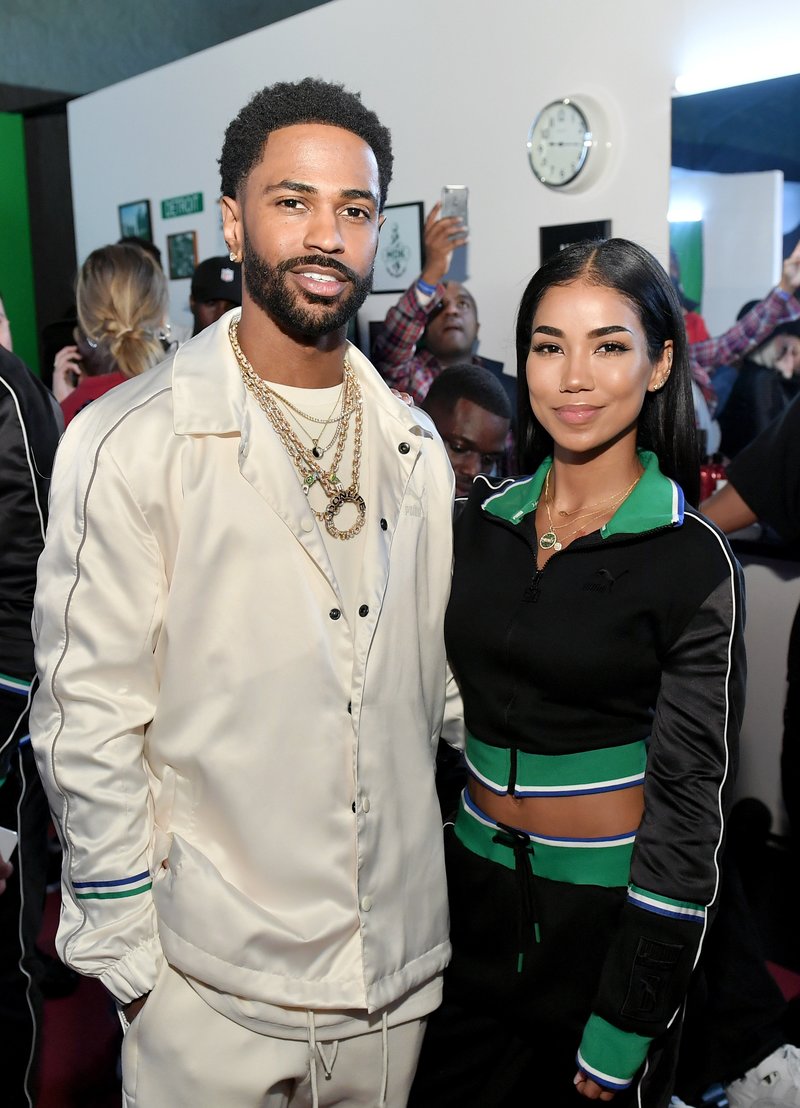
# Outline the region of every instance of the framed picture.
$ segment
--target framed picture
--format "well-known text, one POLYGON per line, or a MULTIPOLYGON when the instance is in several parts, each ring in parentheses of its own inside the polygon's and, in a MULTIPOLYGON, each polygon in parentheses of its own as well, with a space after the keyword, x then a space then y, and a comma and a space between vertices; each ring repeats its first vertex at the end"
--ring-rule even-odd
POLYGON ((150 206, 149 200, 132 201, 118 206, 120 231, 120 237, 135 236, 152 243, 152 230, 150 206))
POLYGON ((611 220, 598 220, 584 223, 561 225, 556 225, 540 228, 540 264, 570 245, 587 240, 603 239, 611 237, 611 220))
POLYGON ((373 293, 403 293, 422 270, 423 202, 413 202, 408 204, 388 205, 384 208, 385 220, 380 233, 380 240, 375 263, 373 286, 373 293))
POLYGON ((169 276, 172 280, 191 278, 197 265, 197 244, 195 231, 187 231, 173 234, 167 236, 167 241, 169 276))

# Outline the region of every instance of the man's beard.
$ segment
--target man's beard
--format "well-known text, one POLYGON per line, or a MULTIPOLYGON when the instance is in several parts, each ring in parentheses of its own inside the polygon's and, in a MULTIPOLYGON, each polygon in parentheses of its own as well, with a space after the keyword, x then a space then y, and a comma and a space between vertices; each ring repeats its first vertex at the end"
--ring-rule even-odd
POLYGON ((246 288, 252 300, 281 326, 304 337, 315 338, 335 331, 347 325, 365 301, 372 288, 373 268, 364 276, 360 276, 337 260, 325 255, 310 255, 288 259, 272 266, 253 249, 245 233, 243 253, 243 275, 246 288), (350 290, 332 302, 329 297, 292 289, 288 286, 286 274, 301 265, 316 266, 335 271, 350 282, 350 290), (313 311, 311 305, 319 305, 327 310, 313 311))

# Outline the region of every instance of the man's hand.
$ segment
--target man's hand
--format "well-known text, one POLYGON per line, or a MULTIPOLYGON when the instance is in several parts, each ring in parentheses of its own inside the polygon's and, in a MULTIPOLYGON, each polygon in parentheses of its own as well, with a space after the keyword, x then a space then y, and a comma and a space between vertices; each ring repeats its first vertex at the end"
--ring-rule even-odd
POLYGON ((604 1088, 587 1076, 582 1070, 579 1069, 574 1079, 574 1084, 578 1093, 588 1099, 593 1100, 609 1101, 613 1099, 615 1092, 604 1088))
POLYGON ((431 285, 437 285, 449 270, 452 256, 453 250, 467 243, 468 235, 460 218, 454 216, 438 219, 442 204, 438 201, 429 213, 424 226, 424 248, 425 260, 421 276, 423 281, 431 285))
POLYGON ((52 391, 56 399, 61 402, 74 391, 82 374, 82 364, 77 345, 68 345, 59 350, 55 356, 52 391))
POLYGON ((150 993, 148 993, 123 1006, 122 1010, 125 1017, 130 1025, 144 1006, 150 993))
POLYGON ((792 294, 800 287, 800 242, 798 242, 790 256, 784 260, 781 279, 778 286, 786 292, 792 294))
POLYGON ((5 891, 7 879, 13 874, 14 868, 10 862, 6 862, 0 854, 0 895, 5 891))

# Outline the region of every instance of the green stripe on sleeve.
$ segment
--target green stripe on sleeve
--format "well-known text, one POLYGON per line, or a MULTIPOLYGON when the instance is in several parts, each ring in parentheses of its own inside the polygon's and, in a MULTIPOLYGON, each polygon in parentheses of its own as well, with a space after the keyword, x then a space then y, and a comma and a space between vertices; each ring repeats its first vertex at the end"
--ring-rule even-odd
POLYGON ((579 1051, 580 1057, 597 1072, 617 1080, 625 1082, 630 1081, 645 1060, 652 1038, 639 1035, 633 1032, 626 1032, 614 1026, 601 1017, 593 1013, 589 1018, 585 1027, 579 1051))

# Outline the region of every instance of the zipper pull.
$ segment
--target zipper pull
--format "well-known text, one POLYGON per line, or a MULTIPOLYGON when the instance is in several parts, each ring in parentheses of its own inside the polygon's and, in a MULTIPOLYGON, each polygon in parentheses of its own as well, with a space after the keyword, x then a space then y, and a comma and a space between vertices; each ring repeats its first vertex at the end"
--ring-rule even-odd
POLYGON ((530 603, 537 603, 540 593, 540 582, 543 571, 537 568, 534 574, 526 588, 523 595, 523 601, 530 603))

